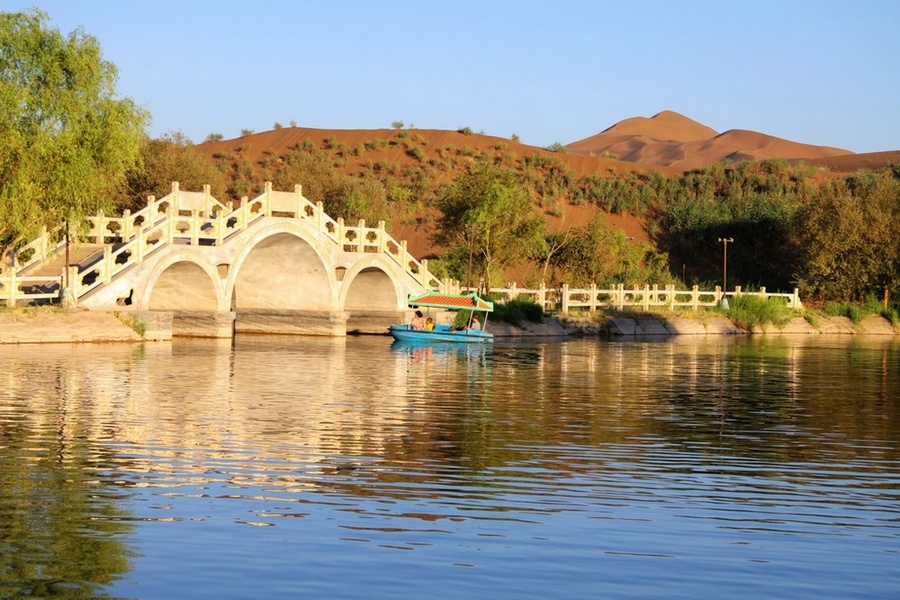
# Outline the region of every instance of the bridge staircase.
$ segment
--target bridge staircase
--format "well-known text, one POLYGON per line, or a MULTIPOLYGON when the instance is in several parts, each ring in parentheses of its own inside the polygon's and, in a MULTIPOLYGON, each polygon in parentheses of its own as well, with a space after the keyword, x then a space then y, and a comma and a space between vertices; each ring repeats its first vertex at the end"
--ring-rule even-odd
POLYGON ((44 304, 58 304, 74 307, 167 245, 224 246, 235 235, 252 227, 264 217, 306 220, 347 252, 382 253, 394 260, 421 289, 445 290, 446 284, 429 272, 426 260, 418 261, 407 252, 405 241, 398 242, 387 233, 383 221, 370 228, 361 220, 354 226, 346 225, 342 219, 333 219, 325 213, 321 202, 313 203, 303 196, 299 184, 293 192, 274 191, 268 182, 262 194, 252 199, 244 197, 236 207, 231 202, 223 203, 212 197, 207 185, 202 192, 181 191, 177 182, 173 182, 171 193, 159 199, 150 195, 146 207, 134 213, 127 211, 120 217, 108 217, 102 214, 87 218, 78 236, 66 236, 64 225, 50 231, 44 230, 37 239, 17 250, 0 263, 0 301, 8 306, 44 304))

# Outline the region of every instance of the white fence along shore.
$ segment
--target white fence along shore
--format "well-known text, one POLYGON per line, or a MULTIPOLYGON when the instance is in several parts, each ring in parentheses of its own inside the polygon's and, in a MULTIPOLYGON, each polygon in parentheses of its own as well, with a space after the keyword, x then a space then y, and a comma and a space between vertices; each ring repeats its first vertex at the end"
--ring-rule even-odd
MULTIPOLYGON (((571 288, 565 284, 558 288, 552 288, 542 285, 537 289, 519 288, 514 282, 503 288, 491 288, 491 293, 500 295, 509 301, 521 296, 531 300, 548 311, 558 311, 563 314, 584 310, 593 311, 606 308, 621 310, 674 310, 684 308, 696 309, 719 306, 724 298, 746 295, 756 296, 764 299, 773 298, 783 298, 788 308, 799 309, 803 308, 797 288, 791 293, 769 293, 764 286, 753 292, 743 291, 739 285, 731 292, 723 292, 719 285, 712 290, 701 290, 695 285, 689 290, 678 290, 671 284, 659 289, 658 285, 628 288, 621 284, 611 289, 602 289, 594 285, 587 288, 571 288)), ((477 291, 463 287, 460 291, 477 291)))

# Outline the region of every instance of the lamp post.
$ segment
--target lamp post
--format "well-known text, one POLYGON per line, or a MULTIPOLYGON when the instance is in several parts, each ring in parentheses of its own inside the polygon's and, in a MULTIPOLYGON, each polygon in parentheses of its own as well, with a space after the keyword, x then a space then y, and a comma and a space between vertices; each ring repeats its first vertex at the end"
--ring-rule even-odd
POLYGON ((719 242, 723 243, 723 278, 722 299, 720 303, 721 307, 727 310, 729 307, 726 294, 727 286, 727 245, 734 242, 734 238, 718 238, 719 242))
POLYGON ((469 253, 467 277, 467 282, 466 286, 468 292, 471 292, 471 275, 473 260, 474 235, 477 228, 475 223, 471 223, 467 226, 469 241, 469 253))

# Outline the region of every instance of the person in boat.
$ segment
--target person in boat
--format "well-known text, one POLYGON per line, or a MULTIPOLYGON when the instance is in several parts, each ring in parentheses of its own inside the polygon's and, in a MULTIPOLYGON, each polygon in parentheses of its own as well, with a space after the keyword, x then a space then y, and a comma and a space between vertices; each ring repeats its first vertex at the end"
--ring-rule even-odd
POLYGON ((435 326, 433 319, 429 316, 426 320, 425 326, 425 330, 428 331, 433 331, 435 326))
POLYGON ((481 330, 481 325, 477 315, 473 315, 472 319, 468 328, 468 329, 475 330, 481 330))
POLYGON ((421 311, 420 310, 416 310, 413 318, 410 324, 411 329, 420 331, 425 329, 426 322, 421 311))

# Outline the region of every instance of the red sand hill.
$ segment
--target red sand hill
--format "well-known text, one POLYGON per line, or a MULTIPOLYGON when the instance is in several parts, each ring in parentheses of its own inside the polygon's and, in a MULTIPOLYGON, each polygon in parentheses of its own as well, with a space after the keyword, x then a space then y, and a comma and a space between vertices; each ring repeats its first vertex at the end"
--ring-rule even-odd
MULTIPOLYGON (((203 142, 197 146, 200 151, 208 155, 241 149, 251 164, 258 165, 267 159, 284 155, 291 147, 308 140, 317 147, 358 148, 366 144, 377 147, 357 155, 347 151, 345 170, 354 171, 383 160, 406 165, 418 159, 410 155, 404 140, 419 147, 429 159, 438 155, 438 150, 449 148, 504 152, 518 158, 536 154, 551 156, 565 162, 578 176, 589 175, 610 176, 617 173, 655 171, 667 175, 673 175, 728 159, 735 161, 781 158, 824 166, 823 176, 835 176, 863 169, 876 169, 892 162, 900 163, 900 150, 857 155, 842 149, 798 143, 757 132, 735 129, 720 133, 673 111, 663 111, 651 117, 634 117, 615 124, 600 133, 566 145, 566 152, 553 152, 500 137, 456 131, 420 129, 331 130, 294 127, 287 127, 228 140, 203 142)), ((394 224, 391 232, 395 238, 407 240, 409 249, 415 256, 426 257, 434 253, 428 225, 414 224, 404 225, 394 224)), ((597 213, 594 208, 586 206, 566 206, 560 217, 545 215, 552 229, 561 230, 588 222, 597 213)), ((607 215, 607 222, 639 240, 649 240, 643 221, 626 215, 607 215)), ((445 172, 436 179, 436 183, 452 178, 456 172, 445 172)))
POLYGON ((844 149, 798 143, 752 131, 736 129, 721 133, 672 111, 664 111, 650 118, 640 117, 625 120, 595 135, 569 144, 567 148, 571 153, 598 156, 615 156, 624 161, 668 167, 683 171, 710 165, 723 160, 744 161, 764 160, 773 158, 800 159, 816 164, 823 159, 854 154, 844 149))

